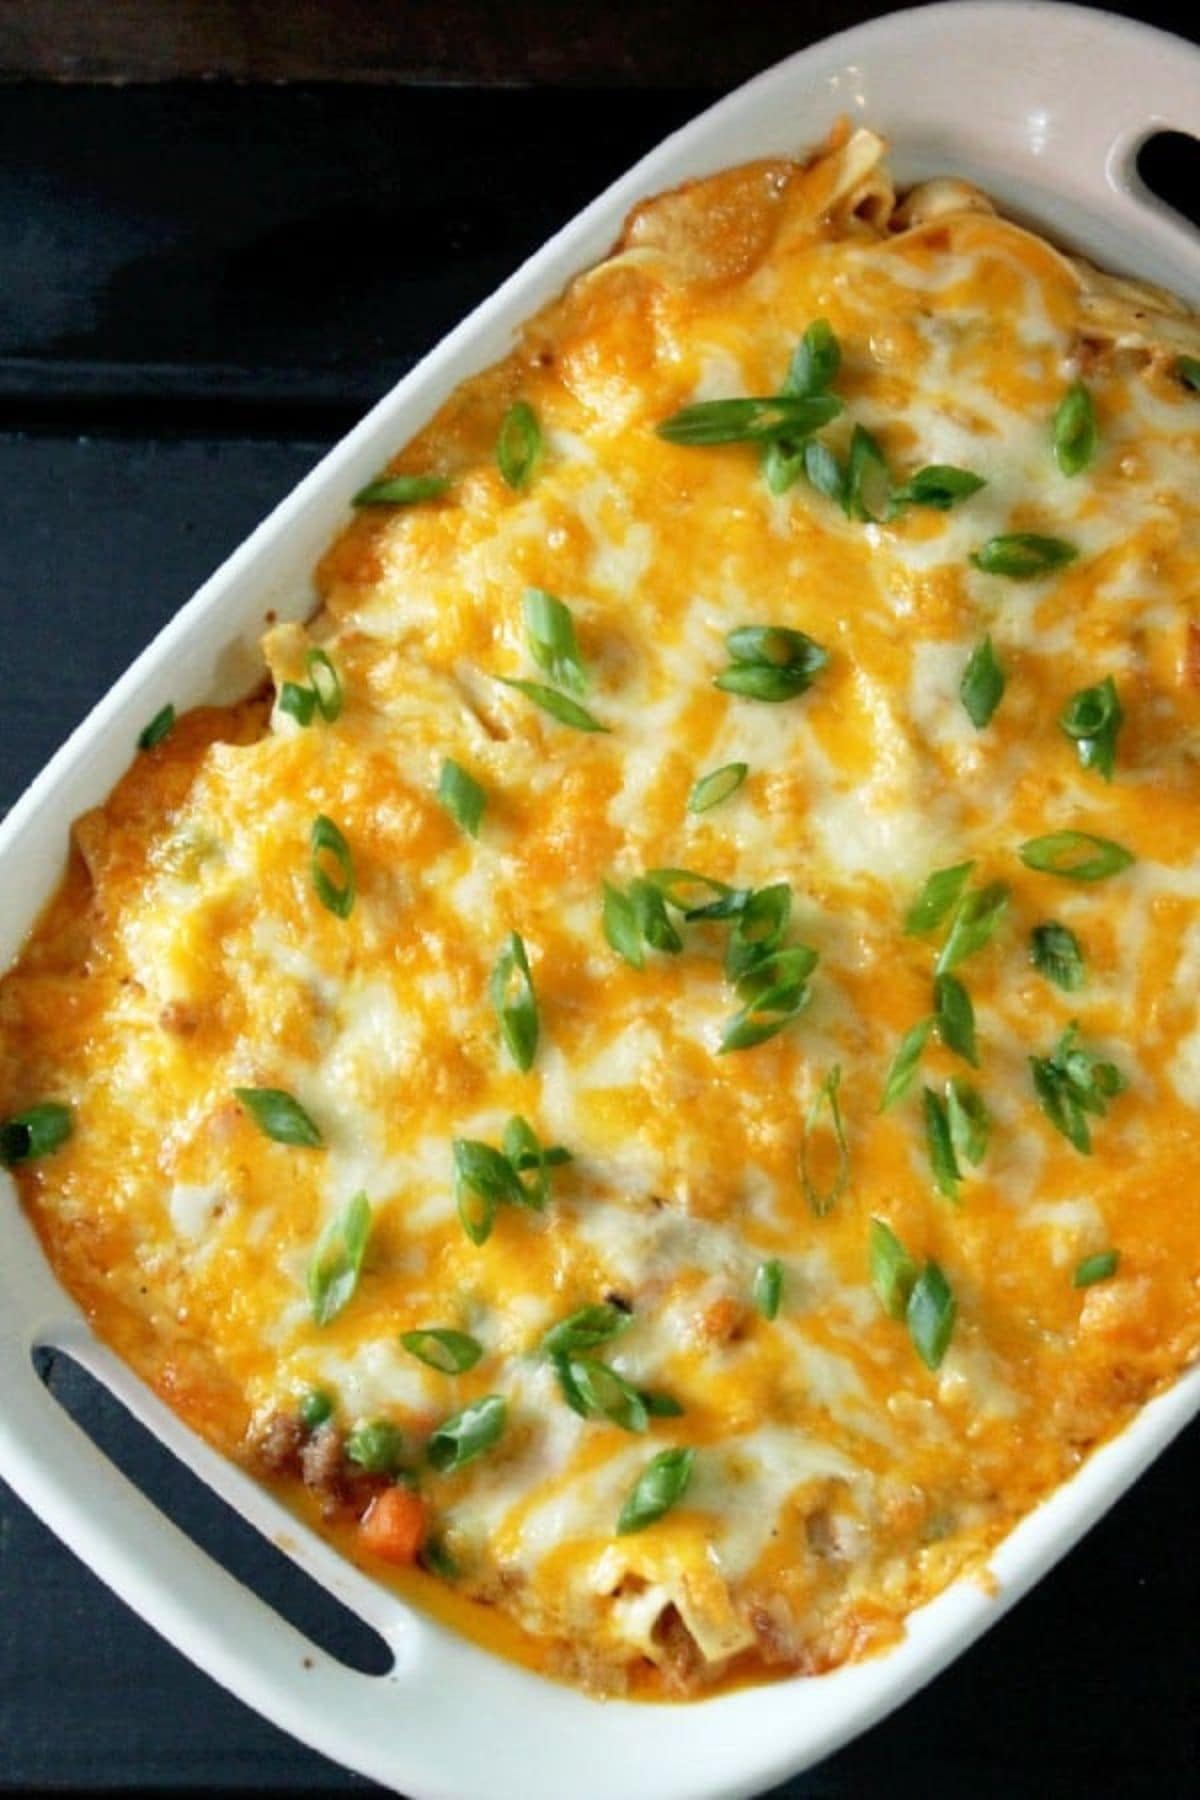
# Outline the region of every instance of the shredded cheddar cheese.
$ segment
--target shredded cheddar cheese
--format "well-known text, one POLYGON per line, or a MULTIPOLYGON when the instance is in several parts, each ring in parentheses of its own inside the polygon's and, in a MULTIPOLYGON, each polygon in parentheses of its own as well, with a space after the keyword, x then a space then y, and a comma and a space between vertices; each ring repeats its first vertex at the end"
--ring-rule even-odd
POLYGON ((990 1549, 1200 1348, 1200 1021, 1199 397, 1176 366, 1200 351, 1197 322, 1161 293, 1097 276, 946 179, 895 200, 877 137, 842 132, 812 161, 751 164, 644 204, 615 252, 531 323, 508 360, 464 385, 372 489, 321 564, 318 617, 266 633, 271 689, 233 709, 161 715, 107 806, 79 821, 67 879, 0 991, 0 1145, 55 1268, 100 1332, 207 1438, 261 1471, 352 1555, 499 1650, 604 1691, 685 1695, 775 1669, 815 1673, 894 1641, 907 1615, 990 1549))

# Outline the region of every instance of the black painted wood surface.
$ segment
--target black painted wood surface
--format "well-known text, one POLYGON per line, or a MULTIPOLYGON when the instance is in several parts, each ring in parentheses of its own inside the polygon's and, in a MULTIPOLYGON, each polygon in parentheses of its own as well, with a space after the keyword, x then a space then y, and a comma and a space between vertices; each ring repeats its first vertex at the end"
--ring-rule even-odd
MULTIPOLYGON (((365 0, 96 0, 0 0, 0 79, 36 75, 69 82, 230 78, 262 82, 311 80, 403 85, 654 88, 681 84, 731 87, 805 44, 896 8, 878 0, 758 0, 734 10, 726 0, 629 0, 601 5, 591 0, 365 0)), ((1195 13, 1180 0, 1120 0, 1108 9, 1186 32, 1195 13)))
MULTIPOLYGON (((0 90, 0 800, 5 807, 138 649, 357 413, 577 205, 708 96, 699 92, 595 93, 196 88, 62 91, 27 85, 0 90)), ((1040 1588, 943 1678, 888 1722, 780 1793, 845 1800, 878 1794, 1183 1796, 1193 1792, 1200 1748, 1200 1559, 1197 1554, 1200 1435, 1193 1430, 1040 1588)), ((0 1790, 201 1793, 245 1788, 330 1794, 367 1785, 297 1746, 208 1682, 134 1618, 0 1484, 0 1790)), ((61 1359, 50 1359, 49 1386, 197 1539, 333 1649, 365 1655, 361 1634, 61 1359)), ((1197 187, 1186 152, 1160 156, 1162 182, 1181 196, 1197 187)), ((685 1711, 664 1713, 663 1732, 687 1729, 685 1711)))

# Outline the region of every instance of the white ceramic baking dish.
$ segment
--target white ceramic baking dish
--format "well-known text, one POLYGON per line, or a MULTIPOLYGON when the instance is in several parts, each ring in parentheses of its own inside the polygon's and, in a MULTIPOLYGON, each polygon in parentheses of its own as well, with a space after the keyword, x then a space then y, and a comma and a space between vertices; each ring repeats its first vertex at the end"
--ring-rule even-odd
MULTIPOLYGON (((816 1679, 795 1679, 673 1709, 592 1700, 495 1659, 415 1613, 345 1563, 249 1479, 190 1433, 93 1335, 50 1273, 5 1181, 0 1207, 0 1469, 19 1494, 99 1576, 201 1668, 287 1731, 340 1761, 419 1800, 558 1800, 567 1789, 587 1800, 688 1800, 753 1794, 812 1763, 895 1706, 955 1657, 1065 1553, 1200 1408, 1200 1367, 1182 1378, 1012 1533, 992 1558, 993 1587, 963 1581, 911 1618, 906 1640, 888 1654, 816 1679), (57 1345, 88 1367, 213 1488, 388 1640, 396 1661, 386 1676, 354 1674, 315 1648, 186 1539, 122 1477, 45 1392, 30 1363, 34 1346, 57 1345)), ((630 206, 647 195, 749 158, 810 147, 843 112, 888 134, 902 181, 945 171, 973 178, 1017 214, 1107 266, 1158 280, 1200 305, 1200 238, 1141 187, 1133 165, 1139 143, 1164 126, 1200 135, 1200 51, 1115 17, 1059 5, 968 3, 897 13, 802 52, 739 90, 652 152, 529 261, 369 414, 202 588, 77 731, 0 827, 0 966, 11 958, 62 871, 70 820, 103 798, 128 763, 138 727, 169 699, 181 707, 245 690, 261 671, 254 647, 268 609, 293 617, 312 610, 311 565, 348 514, 349 497, 424 422, 461 378, 503 356, 521 322, 610 247, 630 206)))

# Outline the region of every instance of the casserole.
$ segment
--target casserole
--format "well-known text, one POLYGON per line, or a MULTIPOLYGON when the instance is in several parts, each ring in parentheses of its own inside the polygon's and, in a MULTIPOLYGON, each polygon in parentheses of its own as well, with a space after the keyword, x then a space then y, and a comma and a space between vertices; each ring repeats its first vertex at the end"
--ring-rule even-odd
MULTIPOLYGON (((655 168, 653 181, 648 181, 647 185, 657 186, 674 174, 679 172, 678 165, 668 165, 666 169, 659 167, 655 168)), ((605 1734, 606 1744, 611 1745, 614 1734, 619 1735, 624 1732, 626 1728, 623 1722, 615 1717, 610 1717, 605 1734)), ((406 1643, 411 1644, 413 1640, 413 1633, 417 1630, 417 1636, 421 1635, 414 1622, 409 1622, 405 1635, 406 1643)), ((428 1654, 428 1661, 423 1654, 421 1667, 426 1668, 436 1660, 434 1651, 430 1650, 428 1654)), ((730 1698, 730 1704, 740 1706, 747 1703, 744 1696, 738 1696, 730 1698)), ((392 435, 397 435, 401 432, 399 426, 394 419, 388 428, 392 435)), ((557 1696, 554 1700, 545 1702, 547 1707, 552 1713, 558 1709, 557 1696)), ((146 716, 150 708, 144 697, 141 703, 142 717, 146 716)), ((823 1703, 828 1703, 830 1696, 828 1690, 822 1693, 821 1699, 823 1703)), ((631 1734, 635 1735, 639 1727, 635 1724, 630 1724, 628 1728, 631 1734)), ((258 588, 259 604, 263 603, 262 597, 263 589, 260 581, 258 588)), ((79 803, 77 800, 74 804, 70 804, 69 810, 73 812, 79 810, 79 803)), ((744 156, 750 146, 743 144, 739 153, 744 156)), ((494 1789, 495 1784, 494 1777, 490 1777, 488 1786, 494 1789)), ((885 122, 890 124, 891 120, 887 118, 887 108, 885 103, 884 108, 885 122)), ((999 185, 994 179, 988 183, 994 188, 999 185)), ((528 1791, 528 1771, 525 1776, 526 1786, 525 1791, 528 1791)), ((956 166, 960 168, 964 165, 960 157, 956 166)), ((178 683, 173 683, 174 690, 178 693, 178 683)), ((479 1682, 477 1679, 474 1685, 478 1692, 479 1682)), ((660 1775, 658 1784, 661 1790, 662 1783, 660 1775)), ((1182 282, 1176 281, 1175 285, 1182 286, 1182 282)), ((694 1734, 689 1731, 689 1738, 693 1738, 694 1734)), ((1148 272, 1154 273, 1154 269, 1149 269, 1148 272)), ((721 1702, 722 1707, 727 1703, 721 1702)), ((973 169, 968 172, 975 173, 973 169)), ((819 123, 814 120, 814 124, 819 123)), ((889 1662, 894 1660, 889 1658, 889 1662)), ((118 750, 118 754, 122 753, 118 750)))

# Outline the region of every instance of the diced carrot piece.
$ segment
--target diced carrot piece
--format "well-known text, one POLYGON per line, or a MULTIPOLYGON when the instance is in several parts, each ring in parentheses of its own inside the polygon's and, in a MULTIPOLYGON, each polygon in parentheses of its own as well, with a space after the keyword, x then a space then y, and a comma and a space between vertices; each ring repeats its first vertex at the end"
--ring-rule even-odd
POLYGON ((709 1342, 726 1342, 738 1335, 744 1323, 743 1310, 735 1300, 729 1297, 722 1297, 708 1304, 700 1314, 697 1321, 697 1335, 709 1342))
POLYGON ((427 1525, 427 1508, 421 1497, 405 1486, 397 1485, 384 1490, 373 1499, 359 1524, 360 1538, 364 1548, 384 1560, 398 1564, 410 1564, 415 1561, 425 1540, 427 1525))

